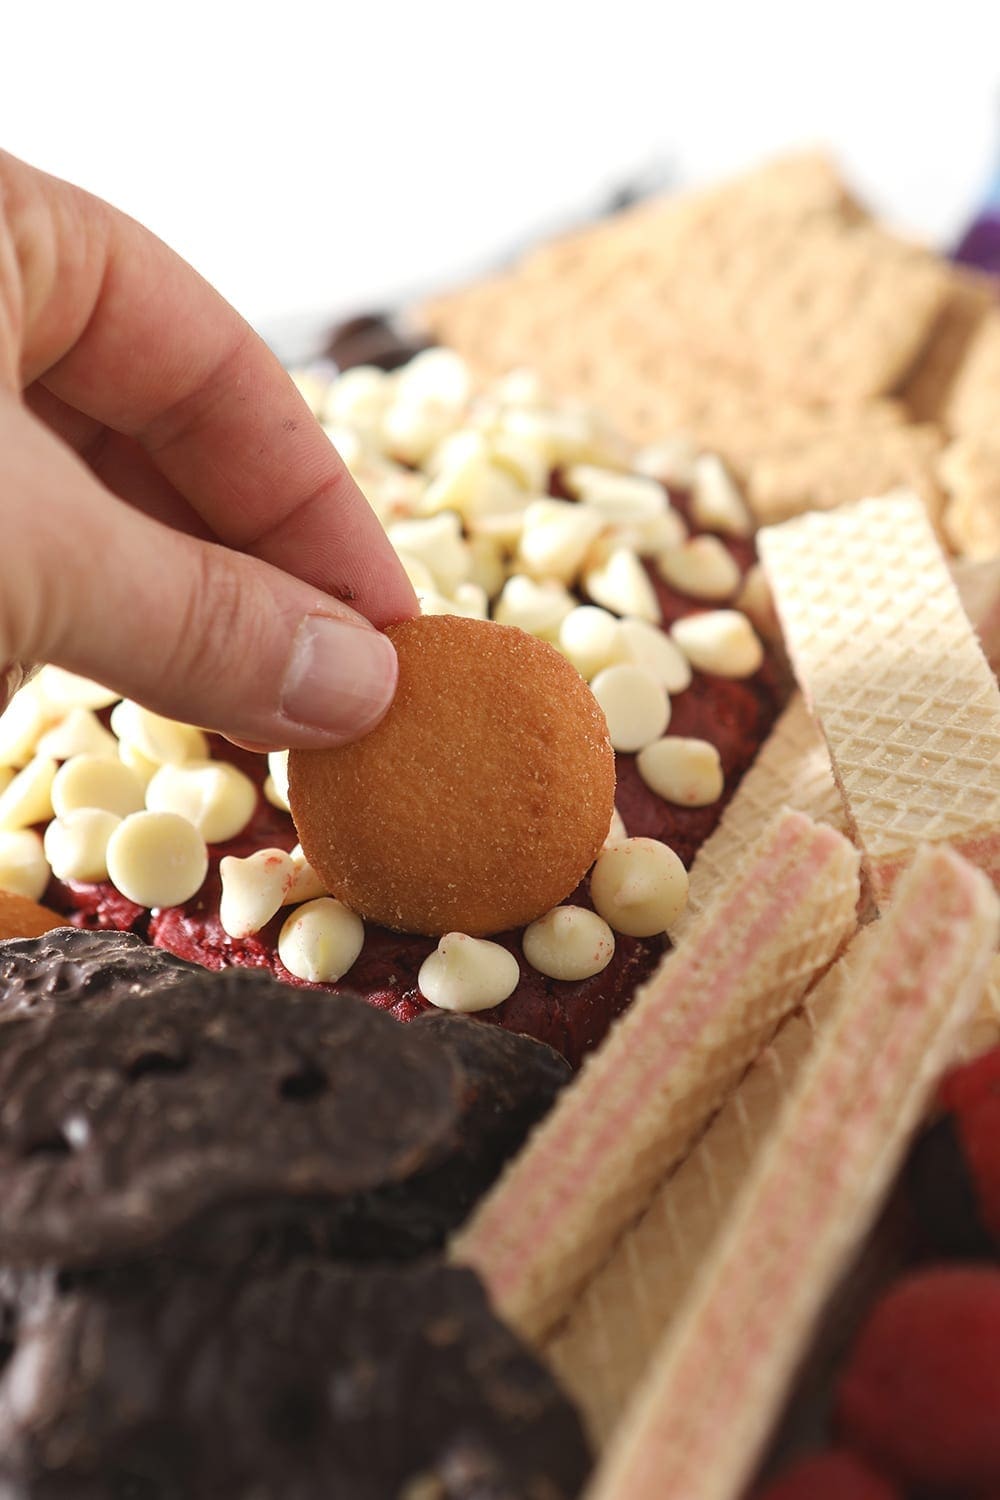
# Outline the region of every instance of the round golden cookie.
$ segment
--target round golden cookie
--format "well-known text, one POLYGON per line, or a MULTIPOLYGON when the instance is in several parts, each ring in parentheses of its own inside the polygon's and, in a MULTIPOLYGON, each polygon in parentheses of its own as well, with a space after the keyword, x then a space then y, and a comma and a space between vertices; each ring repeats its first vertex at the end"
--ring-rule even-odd
POLYGON ((399 659, 399 685, 389 713, 374 730, 357 743, 330 750, 291 750, 288 798, 306 858, 334 896, 364 917, 400 931, 436 935, 455 930, 478 936, 527 924, 564 899, 585 875, 607 835, 614 803, 614 757, 604 716, 584 679, 554 648, 516 628, 455 616, 430 616, 388 628, 399 659))
POLYGON ((20 894, 0 889, 0 941, 15 938, 34 938, 56 928, 67 925, 67 919, 20 894))

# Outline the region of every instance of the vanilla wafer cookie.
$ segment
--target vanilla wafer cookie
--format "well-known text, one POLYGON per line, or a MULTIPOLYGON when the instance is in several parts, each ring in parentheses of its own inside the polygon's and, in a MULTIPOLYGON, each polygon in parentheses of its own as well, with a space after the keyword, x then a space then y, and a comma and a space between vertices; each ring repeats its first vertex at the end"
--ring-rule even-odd
POLYGON ((838 832, 787 810, 773 822, 683 946, 669 954, 598 1051, 589 1056, 579 1076, 454 1241, 451 1258, 476 1268, 506 1319, 528 1337, 539 1339, 564 1315, 576 1294, 621 1232, 647 1205, 656 1185, 677 1162, 754 1057, 853 930, 858 889, 858 853, 838 832))
POLYGON ((1000 903, 984 877, 948 849, 921 848, 852 983, 844 988, 733 1208, 731 1219, 702 1269, 682 1312, 668 1331, 585 1494, 594 1500, 736 1500, 748 1479, 829 1292, 872 1221, 939 1072, 950 1058, 956 1032, 978 1002, 1000 933, 1000 903))
POLYGON ((690 873, 687 905, 667 932, 675 946, 693 929, 716 894, 782 808, 787 806, 846 834, 847 823, 842 800, 831 771, 829 753, 817 723, 807 709, 801 694, 796 693, 773 727, 710 837, 700 846, 690 873))
POLYGON ((643 1217, 623 1235, 606 1262, 582 1291, 564 1324, 555 1331, 545 1350, 547 1361, 575 1399, 597 1450, 604 1448, 658 1344, 684 1302, 704 1262, 727 1219, 738 1192, 789 1093, 829 1011, 858 970, 868 945, 880 936, 875 923, 862 932, 836 964, 813 988, 801 1010, 788 1018, 676 1171, 660 1186, 643 1217))
POLYGON ((1000 690, 981 649, 920 502, 914 495, 896 494, 826 514, 814 513, 759 533, 758 548, 770 581, 790 656, 804 694, 821 725, 876 904, 883 906, 919 842, 950 842, 1000 884, 1000 690))

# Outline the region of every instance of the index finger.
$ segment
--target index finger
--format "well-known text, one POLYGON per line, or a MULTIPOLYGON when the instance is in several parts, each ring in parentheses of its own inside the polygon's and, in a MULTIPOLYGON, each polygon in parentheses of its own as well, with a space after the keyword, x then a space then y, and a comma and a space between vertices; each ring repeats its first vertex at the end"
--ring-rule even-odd
POLYGON ((414 593, 375 515, 287 374, 263 342, 213 288, 149 231, 93 196, 0 153, 0 234, 7 230, 16 252, 23 288, 21 381, 39 380, 63 401, 141 444, 156 465, 222 542, 258 557, 345 601, 380 626, 417 613, 414 593))

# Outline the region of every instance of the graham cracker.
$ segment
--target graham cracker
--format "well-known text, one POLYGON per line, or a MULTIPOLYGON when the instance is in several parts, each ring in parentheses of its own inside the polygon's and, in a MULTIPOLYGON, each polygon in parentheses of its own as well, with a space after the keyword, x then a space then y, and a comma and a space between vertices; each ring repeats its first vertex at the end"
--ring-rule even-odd
POLYGON ((900 885, 898 902, 865 946, 851 983, 844 985, 778 1114, 778 1118, 680 1312, 664 1336, 584 1495, 590 1500, 734 1500, 749 1479, 828 1295, 871 1224, 941 1070, 952 1054, 956 1033, 977 1005, 1000 933, 1000 903, 984 877, 948 849, 922 848, 900 885))
POLYGON ((980 323, 968 347, 966 355, 956 376, 945 409, 945 424, 956 435, 996 442, 1000 431, 1000 308, 995 308, 980 323))
POLYGON ((858 892, 858 853, 838 833, 787 810, 769 827, 681 949, 671 952, 605 1040, 458 1234, 451 1248, 451 1259, 476 1269, 503 1317, 529 1339, 541 1339, 563 1316, 622 1230, 646 1207, 658 1182, 676 1164, 763 1045, 853 930, 858 892))
POLYGON ((971 558, 1000 557, 1000 407, 998 407, 998 424, 988 438, 969 437, 957 439, 943 453, 939 466, 942 483, 949 498, 944 513, 944 528, 949 541, 958 551, 971 558))
POLYGON ((916 497, 903 494, 867 501, 829 513, 813 513, 759 533, 759 553, 770 581, 792 664, 807 702, 820 721, 876 905, 883 907, 919 842, 951 843, 1000 883, 1000 690, 973 631, 921 503, 916 497))
POLYGON ((814 434, 808 442, 797 442, 761 455, 749 470, 745 494, 759 523, 768 525, 797 515, 808 509, 826 510, 904 485, 919 494, 931 518, 938 524, 943 506, 943 497, 937 474, 937 464, 943 445, 943 437, 936 426, 862 426, 852 430, 849 425, 814 434))
POLYGON ((946 300, 924 346, 900 391, 901 397, 917 422, 944 422, 950 397, 957 377, 979 328, 996 303, 1000 286, 997 279, 957 267, 948 270, 949 288, 946 300))

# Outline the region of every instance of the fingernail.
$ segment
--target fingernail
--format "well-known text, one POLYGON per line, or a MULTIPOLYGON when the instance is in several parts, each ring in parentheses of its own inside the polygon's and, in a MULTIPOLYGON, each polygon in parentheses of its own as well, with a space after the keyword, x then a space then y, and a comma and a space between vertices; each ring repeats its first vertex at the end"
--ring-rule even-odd
POLYGON ((374 727, 389 706, 395 689, 397 672, 396 653, 389 639, 378 631, 323 616, 306 616, 296 631, 285 674, 281 702, 285 717, 342 741, 356 738, 374 727))

